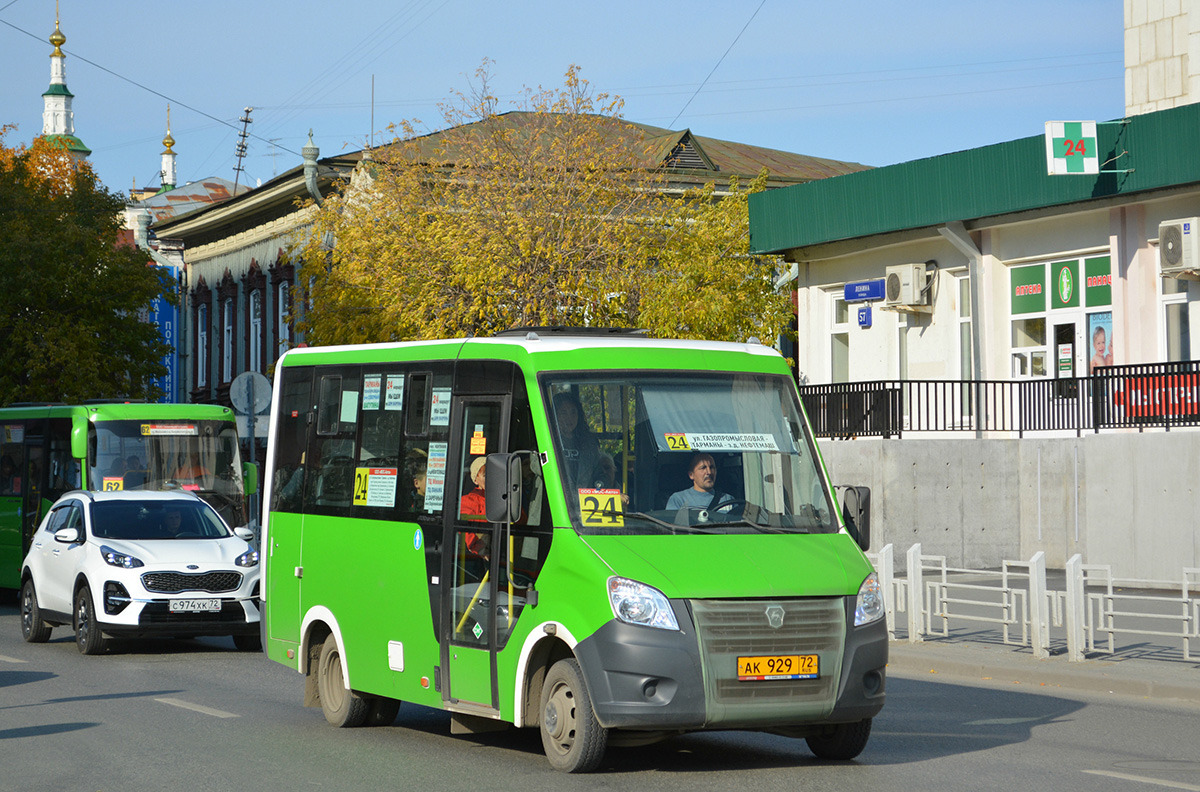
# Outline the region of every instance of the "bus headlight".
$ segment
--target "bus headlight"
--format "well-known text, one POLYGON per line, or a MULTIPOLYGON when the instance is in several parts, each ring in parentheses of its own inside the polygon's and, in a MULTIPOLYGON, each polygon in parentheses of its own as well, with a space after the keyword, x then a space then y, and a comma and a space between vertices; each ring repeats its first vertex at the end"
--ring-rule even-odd
POLYGON ((872 572, 867 577, 860 587, 857 597, 854 623, 856 627, 875 621, 884 616, 884 594, 876 573, 872 572))
POLYGON ((610 602, 614 615, 618 620, 630 624, 672 630, 679 630, 678 624, 668 599, 658 590, 635 581, 618 577, 610 577, 607 583, 610 602))

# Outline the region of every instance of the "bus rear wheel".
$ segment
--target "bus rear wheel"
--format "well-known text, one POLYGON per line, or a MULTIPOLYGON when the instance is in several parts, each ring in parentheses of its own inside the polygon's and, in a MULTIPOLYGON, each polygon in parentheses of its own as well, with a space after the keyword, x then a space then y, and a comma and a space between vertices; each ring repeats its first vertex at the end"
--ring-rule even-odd
POLYGON ((572 773, 590 772, 600 765, 607 745, 607 731, 597 721, 577 660, 563 659, 554 664, 547 674, 542 688, 540 718, 540 731, 545 752, 550 763, 557 770, 572 773))
POLYGON ((838 724, 817 735, 807 737, 806 741, 810 749, 818 758, 833 760, 847 760, 855 758, 864 750, 870 736, 872 720, 868 718, 855 723, 838 724))
POLYGON ((348 728, 362 725, 369 713, 369 704, 365 697, 346 686, 340 649, 334 636, 330 635, 326 639, 320 652, 317 670, 317 685, 321 706, 327 722, 338 727, 348 728))

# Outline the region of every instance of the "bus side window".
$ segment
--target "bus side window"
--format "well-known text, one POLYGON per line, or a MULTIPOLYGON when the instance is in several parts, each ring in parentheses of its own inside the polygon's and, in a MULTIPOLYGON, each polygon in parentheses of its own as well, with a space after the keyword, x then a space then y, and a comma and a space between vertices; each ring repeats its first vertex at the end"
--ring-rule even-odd
POLYGON ((305 463, 309 481, 305 504, 305 512, 335 516, 349 516, 354 493, 356 460, 355 455, 355 443, 359 418, 359 376, 348 376, 349 370, 344 368, 337 374, 318 375, 318 407, 316 436, 312 442, 305 463))
POLYGON ((428 436, 430 429, 430 411, 432 376, 429 372, 409 374, 405 397, 407 407, 406 412, 405 433, 406 437, 423 437, 428 436))
POLYGON ((308 427, 312 414, 312 370, 308 368, 292 369, 284 369, 281 391, 281 403, 279 407, 273 478, 271 485, 271 509, 276 511, 301 512, 303 507, 303 498, 308 427))
POLYGON ((398 499, 406 494, 411 485, 411 477, 405 481, 401 461, 401 425, 403 390, 393 386, 398 382, 403 383, 402 375, 388 365, 363 369, 360 423, 361 428, 354 482, 353 512, 355 517, 371 519, 393 519, 398 499))

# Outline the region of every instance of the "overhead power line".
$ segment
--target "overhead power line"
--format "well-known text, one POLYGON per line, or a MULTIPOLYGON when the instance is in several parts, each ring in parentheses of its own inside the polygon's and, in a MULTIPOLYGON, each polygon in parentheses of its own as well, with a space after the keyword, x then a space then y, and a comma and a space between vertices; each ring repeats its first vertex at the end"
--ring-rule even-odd
MULTIPOLYGON (((64 53, 92 66, 121 80, 166 100, 177 106, 182 107, 220 124, 229 127, 235 131, 239 128, 234 124, 190 105, 174 97, 170 96, 91 60, 70 50, 64 49, 64 53)), ((40 42, 42 38, 5 20, 0 19, 1 23, 40 42)), ((298 157, 301 156, 299 152, 283 147, 279 147, 298 157)), ((266 139, 250 133, 250 137, 269 143, 266 139)))

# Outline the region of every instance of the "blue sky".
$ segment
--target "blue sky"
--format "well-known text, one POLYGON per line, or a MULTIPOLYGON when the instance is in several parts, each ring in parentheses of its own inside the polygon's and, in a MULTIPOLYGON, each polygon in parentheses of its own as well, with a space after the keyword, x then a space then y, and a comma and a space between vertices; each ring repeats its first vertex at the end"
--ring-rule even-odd
MULTIPOLYGON (((296 165, 310 126, 323 156, 360 149, 370 141, 373 75, 375 130, 402 119, 420 119, 428 130, 442 127, 438 104, 454 90, 465 90, 484 57, 492 60, 493 87, 505 108, 526 87, 559 86, 569 65, 576 64, 595 90, 623 96, 627 119, 709 136, 834 159, 883 165, 1039 134, 1046 119, 1115 119, 1124 113, 1122 0, 895 2, 800 2, 796 0, 666 3, 613 0, 598 4, 536 0, 483 3, 476 0, 288 0, 184 2, 60 0, 67 83, 74 96, 76 133, 93 151, 92 162, 110 190, 157 184, 168 97, 180 181, 234 176, 237 120, 245 106, 255 107, 243 182, 263 181, 296 165)), ((0 123, 20 124, 7 143, 26 142, 41 131, 42 94, 49 82, 54 0, 0 0, 0 123)))

